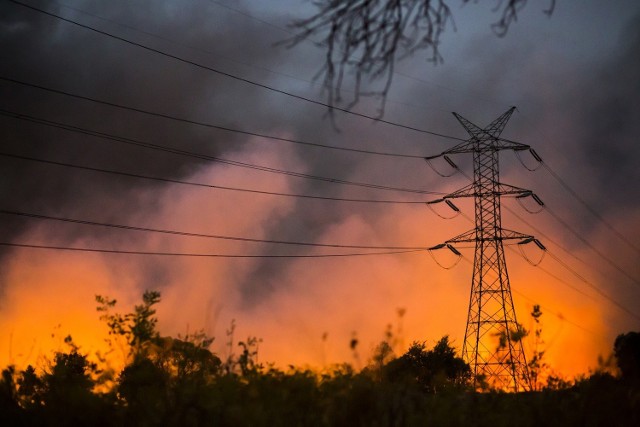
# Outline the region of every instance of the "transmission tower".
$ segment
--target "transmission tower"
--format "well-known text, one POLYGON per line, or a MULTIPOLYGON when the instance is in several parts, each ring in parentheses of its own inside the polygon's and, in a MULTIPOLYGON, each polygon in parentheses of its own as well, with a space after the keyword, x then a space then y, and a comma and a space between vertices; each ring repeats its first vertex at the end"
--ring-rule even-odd
POLYGON ((457 114, 452 113, 470 135, 469 139, 436 156, 426 157, 428 161, 442 156, 452 166, 457 167, 448 156, 455 154, 473 153, 474 177, 473 183, 430 203, 445 202, 456 211, 451 199, 473 196, 475 208, 475 228, 432 248, 437 249, 446 247, 458 254, 455 245, 459 243, 475 242, 475 251, 469 309, 462 353, 464 359, 471 367, 476 387, 481 380, 502 390, 521 391, 530 389, 530 382, 522 340, 522 328, 517 322, 506 265, 503 242, 508 240, 518 244, 535 243, 543 250, 542 244, 531 236, 502 228, 500 204, 502 196, 523 197, 532 196, 537 203, 542 204, 541 200, 529 190, 501 183, 499 179, 499 152, 503 150, 530 150, 530 146, 499 138, 515 108, 514 106, 483 129, 457 114))

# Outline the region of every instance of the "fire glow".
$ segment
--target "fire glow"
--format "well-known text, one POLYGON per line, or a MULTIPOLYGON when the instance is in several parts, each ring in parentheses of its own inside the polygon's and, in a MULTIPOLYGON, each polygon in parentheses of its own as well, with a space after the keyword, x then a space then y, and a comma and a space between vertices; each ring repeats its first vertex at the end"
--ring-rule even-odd
MULTIPOLYGON (((319 368, 335 363, 347 362, 361 368, 389 329, 394 336, 398 356, 414 340, 432 343, 447 334, 459 350, 462 345, 471 278, 471 265, 462 262, 450 271, 439 268, 425 253, 387 256, 322 259, 301 259, 277 265, 278 286, 262 292, 260 302, 246 303, 251 287, 242 290, 237 286, 252 277, 254 287, 273 286, 255 277, 256 260, 220 260, 183 258, 157 261, 139 257, 28 250, 16 250, 10 263, 0 317, 1 365, 41 364, 54 351, 64 350, 63 338, 69 334, 85 353, 105 352, 106 329, 95 310, 94 295, 107 295, 118 300, 118 311, 127 312, 139 301, 142 290, 155 287, 147 276, 153 262, 165 263, 154 278, 163 297, 158 309, 160 332, 173 336, 200 329, 215 337, 213 351, 224 356, 228 352, 226 331, 234 318, 237 325, 234 335, 236 342, 252 335, 261 338, 259 361, 319 368), (355 336, 358 341, 357 353, 348 345, 355 336)), ((602 319, 615 317, 608 308, 592 300, 577 297, 571 289, 550 283, 527 263, 507 253, 518 320, 529 330, 535 328, 529 316, 534 302, 543 305, 543 345, 549 366, 568 378, 594 367, 598 355, 608 355, 615 332, 605 329, 602 319), (560 309, 553 301, 572 301, 560 309)), ((271 197, 246 197, 204 198, 201 191, 170 186, 157 195, 161 209, 138 218, 154 225, 178 228, 178 223, 192 231, 213 232, 223 230, 230 235, 264 237, 270 222, 288 213, 293 202, 271 197), (240 206, 245 215, 226 215, 232 208, 237 212, 240 206)), ((353 214, 327 228, 318 243, 386 244, 404 235, 411 245, 435 241, 466 226, 455 220, 444 224, 421 206, 413 208, 398 207, 374 210, 369 218, 353 214)), ((169 249, 176 252, 216 252, 237 250, 239 246, 227 246, 202 239, 180 239, 138 234, 134 239, 140 249, 169 249)), ((212 177, 242 185, 251 181, 247 174, 230 168, 210 167, 197 172, 191 179, 202 180, 212 177)), ((292 160, 293 154, 281 151, 276 154, 265 150, 246 154, 275 164, 292 160)), ((25 234, 24 240, 45 242, 50 235, 44 223, 25 234)), ((265 182, 271 190, 288 191, 292 187, 284 177, 265 182)), ((84 239, 77 246, 105 244, 84 239)), ((443 265, 452 260, 438 254, 443 265)), ((525 341, 525 350, 530 354, 532 344, 525 341)))

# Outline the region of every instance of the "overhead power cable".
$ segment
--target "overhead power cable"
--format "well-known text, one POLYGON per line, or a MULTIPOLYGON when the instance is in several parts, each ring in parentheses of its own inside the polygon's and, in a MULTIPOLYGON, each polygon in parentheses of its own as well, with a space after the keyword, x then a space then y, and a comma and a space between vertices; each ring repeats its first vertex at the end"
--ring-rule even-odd
POLYGON ((272 173, 339 184, 384 190, 421 194, 429 194, 440 195, 445 193, 423 190, 386 186, 375 184, 357 182, 328 177, 319 176, 290 171, 226 159, 210 156, 205 154, 195 153, 183 150, 131 139, 100 132, 85 129, 78 127, 30 117, 25 115, 10 112, 0 109, 0 115, 3 115, 23 120, 29 121, 89 135, 120 142, 172 153, 195 158, 202 160, 211 161, 272 173))
MULTIPOLYGON (((523 293, 512 287, 512 292, 517 294, 526 299, 534 304, 538 304, 542 308, 551 313, 559 319, 579 328, 594 335, 598 335, 596 333, 576 323, 571 321, 559 313, 554 311, 550 308, 543 305, 523 293)), ((581 290, 563 281, 543 268, 537 267, 543 271, 559 281, 564 284, 565 284, 580 293, 592 299, 592 297, 581 290)), ((473 261, 472 261, 462 254, 461 259, 468 264, 473 266, 473 261)))
POLYGON ((608 274, 604 272, 600 265, 594 265, 594 263, 590 263, 577 256, 575 252, 569 249, 527 221, 507 206, 503 206, 504 210, 505 209, 516 218, 522 222, 527 225, 539 236, 544 239, 545 243, 550 243, 561 249, 564 253, 588 268, 596 269, 602 277, 608 277, 608 274))
MULTIPOLYGON (((612 233, 618 238, 639 254, 640 254, 640 248, 619 231, 581 197, 566 181, 561 178, 559 174, 552 169, 538 154, 534 149, 529 149, 531 156, 562 186, 562 188, 566 191, 576 200, 594 217, 599 221, 612 233)), ((529 170, 532 171, 536 170, 525 165, 523 161, 519 158, 520 162, 529 170)), ((515 153, 519 156, 517 152, 515 153)))
POLYGON ((381 252, 351 253, 329 254, 289 255, 255 254, 250 255, 244 254, 222 254, 200 253, 164 252, 121 250, 117 250, 97 248, 85 248, 61 246, 43 245, 27 244, 8 242, 0 242, 0 246, 14 247, 19 248, 64 251, 115 254, 137 255, 158 256, 187 257, 204 258, 319 258, 369 256, 392 255, 422 252, 422 250, 389 251, 381 252))
POLYGON ((195 237, 235 241, 257 243, 289 245, 300 246, 330 248, 353 249, 390 250, 427 250, 427 247, 387 246, 358 245, 328 244, 305 242, 288 241, 268 239, 260 239, 223 235, 199 233, 174 230, 160 229, 111 223, 107 223, 78 219, 52 216, 6 209, 0 209, 0 213, 7 215, 19 216, 36 219, 47 220, 70 223, 111 228, 131 231, 135 231, 164 234, 188 237, 195 237))
MULTIPOLYGON (((640 320, 640 315, 636 314, 596 286, 596 285, 589 281, 554 254, 548 251, 548 248, 545 253, 554 260, 579 280, 594 290, 601 297, 618 308, 636 319, 640 320)), ((562 279, 548 270, 539 265, 534 266, 559 282, 588 298, 593 299, 593 297, 585 292, 581 289, 562 279)), ((518 254, 523 258, 528 261, 522 254, 518 254)))
MULTIPOLYGON (((236 8, 230 6, 218 1, 212 0, 208 0, 212 3, 255 21, 279 30, 290 35, 295 35, 295 32, 289 30, 283 27, 262 19, 236 8)), ((460 90, 432 82, 394 70, 393 74, 429 87, 435 87, 449 91, 460 92, 460 90)), ((505 105, 496 101, 477 94, 473 95, 464 95, 469 96, 498 105, 503 108, 505 105)), ((324 42, 311 39, 306 39, 303 41, 307 42, 316 47, 325 44, 324 42)), ((415 108, 424 108, 419 106, 396 102, 396 103, 415 108)), ((298 80, 302 80, 298 78, 291 76, 286 76, 298 80)), ((96 17, 100 20, 105 18, 96 17)), ((88 15, 92 15, 86 12, 88 15)), ((274 72, 272 70, 267 71, 274 72)))
POLYGON ((555 316, 562 322, 566 322, 569 324, 595 336, 600 335, 589 329, 588 329, 581 325, 568 319, 563 315, 561 313, 554 310, 546 306, 541 304, 530 297, 529 297, 523 293, 512 287, 512 291, 530 302, 535 305, 539 305, 543 309, 543 313, 548 312, 555 316))
MULTIPOLYGON (((546 211, 557 221, 583 243, 596 253, 600 257, 608 263, 612 267, 618 271, 631 281, 635 286, 640 286, 640 281, 639 281, 628 273, 611 259, 604 254, 576 231, 565 221, 546 205, 545 206, 546 211)), ((543 234, 527 221, 519 216, 512 210, 507 207, 504 208, 515 216, 521 221, 526 224, 537 232, 544 236, 543 234)), ((583 262, 570 251, 551 239, 548 239, 566 252, 579 261, 583 262)), ((471 180, 471 178, 465 173, 461 171, 464 176, 471 180)), ((474 222, 469 217, 463 214, 467 220, 474 222)))
POLYGON ((584 244, 588 246, 592 251, 605 261, 613 268, 622 274, 627 278, 634 284, 640 287, 640 281, 632 276, 610 258, 588 241, 579 233, 573 229, 570 225, 555 213, 554 211, 547 207, 547 212, 557 221, 565 228, 569 231, 578 239, 584 244))
MULTIPOLYGON (((369 188, 392 191, 421 194, 438 194, 425 190, 417 190, 383 186, 375 184, 371 184, 342 180, 335 178, 317 177, 315 176, 284 171, 277 172, 273 171, 268 171, 275 173, 303 178, 318 180, 331 183, 369 188)), ((19 155, 8 153, 0 152, 0 156, 39 162, 80 169, 123 175, 140 178, 151 179, 162 181, 180 183, 185 183, 178 180, 151 177, 137 174, 122 172, 117 172, 99 168, 76 165, 68 163, 54 161, 19 155)), ((213 188, 217 188, 216 186, 210 185, 202 185, 213 188)), ((259 168, 250 168, 254 170, 259 168)), ((194 186, 199 184, 190 184, 194 186)))
POLYGON ((581 197, 545 162, 541 161, 540 163, 555 180, 576 200, 592 215, 597 219, 611 232, 617 237, 628 245, 628 246, 636 251, 636 253, 640 254, 640 248, 632 242, 623 234, 615 228, 607 221, 581 197))
POLYGON ((326 201, 365 203, 394 204, 422 204, 426 202, 422 201, 381 200, 369 199, 356 199, 309 195, 274 192, 243 188, 223 186, 168 178, 150 176, 106 169, 79 165, 13 154, 0 152, 0 156, 10 158, 36 162, 58 166, 109 174, 134 178, 184 185, 200 187, 223 190, 287 197, 309 199, 314 199, 326 201))
MULTIPOLYGON (((0 109, 0 115, 2 115, 21 120, 57 128, 73 132, 92 136, 112 141, 170 153, 202 160, 210 161, 267 172, 334 183, 393 191, 407 192, 412 193, 441 195, 445 193, 413 189, 384 186, 376 184, 354 182, 335 178, 317 176, 295 172, 237 161, 184 150, 160 145, 79 127, 75 126, 0 109)), ((378 203, 395 203, 395 201, 375 201, 378 203)), ((363 201, 365 200, 344 199, 344 201, 363 201)), ((420 202, 402 202, 405 203, 422 203, 420 202)), ((11 156, 5 153, 0 155, 11 156)), ((32 158, 27 158, 30 160, 37 160, 32 158)))
MULTIPOLYGON (((257 132, 249 131, 183 118, 167 114, 150 111, 139 108, 81 95, 57 89, 23 81, 3 76, 0 76, 1 80, 66 96, 112 107, 152 116, 203 127, 251 136, 272 140, 320 148, 374 155, 394 157, 415 158, 424 158, 420 155, 383 152, 322 144, 287 138, 270 135, 257 132)), ((3 110, 4 111, 15 117, 21 116, 28 117, 28 116, 3 110)), ((37 119, 44 121, 44 119, 37 119)))
POLYGON ((237 8, 235 8, 221 2, 213 0, 209 0, 210 2, 215 4, 221 7, 232 11, 236 13, 266 25, 284 32, 288 34, 292 35, 295 34, 291 31, 278 25, 272 23, 259 18, 253 15, 247 13, 237 8))
MULTIPOLYGON (((65 8, 101 21, 105 22, 145 35, 179 47, 188 49, 192 51, 202 53, 212 57, 221 58, 227 61, 233 62, 243 66, 256 69, 302 82, 314 84, 312 82, 295 76, 245 62, 226 56, 220 54, 216 52, 192 45, 184 43, 168 37, 111 19, 58 1, 51 1, 65 8)), ((265 25, 267 21, 259 21, 265 25)), ((239 11, 226 7, 239 13, 239 11)))
POLYGON ((615 300, 606 293, 601 290, 595 285, 589 281, 583 276, 565 263, 559 258, 553 254, 548 252, 548 255, 573 275, 579 280, 597 292, 601 296, 619 308, 632 316, 638 320, 640 320, 640 315, 633 312, 615 300))
MULTIPOLYGON (((552 258, 573 275, 588 286, 593 289, 603 298, 621 310, 635 318, 640 320, 640 316, 632 312, 627 308, 604 292, 577 272, 555 255, 551 253, 548 249, 545 249, 546 254, 552 258)), ((593 297, 582 290, 578 288, 549 271, 540 265, 534 265, 534 266, 561 283, 586 297, 593 299, 593 297)), ((511 250, 516 253, 531 264, 530 262, 523 254, 508 247, 507 249, 511 250)), ((472 223, 473 221, 467 215, 463 213, 462 216, 472 223)), ((528 224, 525 220, 524 222, 528 224)))
POLYGON ((417 132, 454 140, 465 141, 463 139, 406 125, 404 125, 378 118, 344 108, 333 106, 329 104, 283 90, 279 89, 222 71, 212 67, 157 49, 151 47, 93 27, 31 5, 22 2, 17 0, 7 0, 13 3, 49 16, 77 26, 114 39, 143 49, 153 53, 161 55, 217 74, 226 77, 267 90, 327 108, 373 121, 417 132))
MULTIPOLYGON (((151 37, 176 46, 228 61, 236 63, 240 65, 308 84, 314 86, 322 85, 321 83, 278 71, 272 69, 225 56, 215 52, 188 44, 136 27, 83 10, 58 1, 52 1, 60 6, 73 11, 113 25, 151 37)), ((283 28, 260 19, 236 9, 224 5, 218 2, 212 2, 244 16, 288 33, 293 35, 293 33, 283 28)), ((393 99, 389 99, 385 102, 405 106, 414 109, 424 110, 424 106, 415 105, 393 99)), ((424 84, 434 84, 397 72, 393 73, 424 84)), ((443 86, 439 86, 446 89, 455 90, 443 86)), ((342 89, 346 92, 354 92, 346 89, 342 89)))

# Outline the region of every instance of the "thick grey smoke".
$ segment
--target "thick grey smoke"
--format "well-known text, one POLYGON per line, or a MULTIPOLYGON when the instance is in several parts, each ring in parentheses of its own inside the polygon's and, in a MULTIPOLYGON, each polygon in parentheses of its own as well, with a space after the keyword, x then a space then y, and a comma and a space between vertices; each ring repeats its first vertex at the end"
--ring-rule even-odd
MULTIPOLYGON (((455 110, 482 127, 513 105, 519 107, 504 135, 531 145, 600 213, 633 240, 640 230, 633 220, 639 212, 637 192, 639 59, 638 4, 627 0, 599 15, 599 2, 586 2, 582 10, 561 2, 549 20, 531 5, 505 38, 498 38, 490 32, 491 14, 481 5, 468 5, 458 12, 458 31, 446 33, 441 48, 446 62, 435 67, 416 55, 401 64, 386 106, 385 119, 458 137, 467 137, 450 112, 455 110), (606 33, 597 38, 588 19, 605 24, 606 33)), ((375 259, 316 264, 299 260, 259 260, 205 263, 180 259, 102 257, 87 260, 119 296, 132 301, 141 289, 159 288, 167 295, 169 319, 206 325, 220 335, 231 317, 245 315, 247 329, 264 327, 273 342, 285 347, 289 336, 309 341, 300 352, 314 359, 324 327, 340 330, 345 343, 355 328, 382 331, 398 306, 409 306, 407 330, 454 334, 442 312, 456 310, 455 323, 464 324, 469 267, 445 273, 427 260, 375 259)), ((323 108, 155 54, 9 2, 0 3, 1 76, 186 119, 323 144, 423 155, 437 154, 456 142, 337 113, 332 123, 323 108)), ((0 156, 2 208, 79 219, 268 239, 351 244, 430 246, 473 226, 460 218, 446 224, 423 207, 327 202, 245 195, 79 170, 0 156)), ((290 36, 280 29, 290 19, 293 2, 223 2, 242 14, 211 1, 76 1, 27 3, 146 45, 244 78, 320 100, 319 86, 309 83, 322 61, 323 50, 309 43, 290 49, 276 43, 290 36)), ((464 177, 440 178, 420 159, 384 158, 302 146, 196 126, 88 102, 0 80, 0 109, 166 146, 313 175, 399 187, 449 192, 465 184, 464 177)), ((352 198, 423 200, 430 198, 256 172, 122 144, 0 115, 3 140, 0 152, 132 173, 272 191, 352 198)), ((313 254, 317 249, 185 240, 1 215, 1 241, 126 249, 270 254, 313 254)), ((618 242, 544 171, 526 174, 514 156, 504 155, 503 181, 535 190, 555 211, 632 273, 639 276, 636 253, 618 242)), ((607 272, 611 268, 549 217, 540 215, 529 221, 607 272)), ((31 257, 21 250, 1 248, 0 289, 13 299, 19 287, 16 265, 31 257)), ((628 280, 613 270, 610 291, 623 301, 638 300, 637 291, 629 291, 628 280)), ((613 309, 579 308, 586 312, 611 316, 613 330, 634 324, 613 309)), ((363 99, 358 111, 376 114, 377 99, 363 99)), ((505 214, 505 226, 532 233, 528 226, 505 214)), ((63 254, 43 255, 42 266, 65 262, 63 254)), ((595 319, 585 326, 606 331, 595 319)), ((513 268, 527 278, 528 265, 513 268)), ((469 171, 469 159, 455 159, 469 171)))

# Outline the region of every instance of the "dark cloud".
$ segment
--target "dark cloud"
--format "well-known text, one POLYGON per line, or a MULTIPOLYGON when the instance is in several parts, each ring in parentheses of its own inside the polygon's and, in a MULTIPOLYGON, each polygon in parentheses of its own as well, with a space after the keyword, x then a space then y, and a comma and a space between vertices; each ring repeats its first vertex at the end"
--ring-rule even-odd
POLYGON ((640 100, 637 95, 640 91, 640 15, 637 15, 620 35, 620 50, 611 61, 598 67, 597 73, 584 89, 585 101, 582 105, 582 122, 586 125, 585 133, 584 148, 593 173, 597 176, 599 195, 604 209, 616 209, 638 206, 640 188, 636 185, 640 180, 640 172, 636 164, 640 158, 640 147, 637 137, 640 133, 640 100))
MULTIPOLYGON (((467 136, 450 112, 456 111, 482 127, 514 105, 519 106, 504 135, 532 145, 602 214, 638 210, 638 129, 640 81, 640 22, 636 17, 621 36, 618 49, 578 62, 537 33, 513 30, 503 39, 495 38, 486 22, 481 31, 462 19, 458 32, 445 34, 442 51, 446 63, 434 66, 415 56, 402 64, 387 102, 385 119, 458 137, 467 136)), ((323 144, 425 155, 437 154, 456 142, 336 112, 334 123, 327 117, 325 108, 234 80, 109 38, 4 1, 0 6, 0 47, 3 53, 0 75, 178 117, 323 144)), ((465 222, 441 224, 429 211, 380 205, 275 199, 252 212, 234 193, 208 192, 190 208, 172 206, 195 198, 179 198, 175 185, 70 169, 0 156, 0 194, 5 208, 91 220, 208 232, 269 239, 314 242, 330 236, 339 243, 354 243, 349 220, 368 231, 356 237, 378 244, 433 245, 472 226, 465 222), (155 225, 170 215, 171 208, 194 215, 155 225), (243 217, 239 231, 220 220, 243 217)), ((322 60, 323 51, 310 44, 290 49, 273 45, 289 35, 260 21, 205 1, 158 2, 96 1, 73 2, 76 11, 52 1, 32 3, 140 43, 255 81, 321 100, 319 85, 309 83, 322 60)), ((196 126, 74 99, 2 81, 0 85, 0 108, 126 137, 196 152, 273 166, 318 176, 427 190, 452 191, 465 184, 464 177, 440 178, 420 159, 383 158, 301 146, 196 126)), ((241 170, 211 167, 210 163, 126 145, 0 115, 4 152, 175 179, 206 179, 234 186, 241 177, 245 187, 273 190, 275 177, 284 179, 277 184, 287 192, 338 197, 421 200, 429 198, 241 170)), ((391 266, 390 280, 423 282, 422 276, 410 274, 393 261, 372 261, 369 269, 350 259, 338 267, 313 265, 306 273, 297 261, 255 260, 245 264, 214 265, 209 272, 191 274, 186 260, 105 258, 113 283, 134 281, 139 288, 179 289, 188 295, 186 278, 203 282, 195 287, 204 293, 213 287, 240 292, 238 306, 250 314, 290 291, 300 293, 307 284, 333 285, 333 273, 358 283, 366 277, 375 282, 376 266, 391 266)), ((152 247, 150 235, 87 226, 69 225, 1 215, 2 241, 22 241, 23 236, 40 236, 50 243, 122 248, 152 247)), ((602 227, 543 173, 526 175, 513 157, 503 156, 503 181, 535 190, 589 238, 602 240, 602 227)), ((212 244, 193 247, 212 252, 227 250, 248 253, 315 253, 312 248, 212 244)), ((537 217, 530 221, 575 249, 581 247, 560 227, 537 217)), ((204 296, 209 311, 231 304, 215 293, 204 296)), ((375 115, 379 107, 378 99, 364 98, 357 110, 375 115)), ((289 16, 274 4, 268 19, 281 25, 289 16)), ((233 6, 252 14, 254 3, 246 1, 233 6)), ((547 25, 567 18, 560 8, 547 25)), ((456 158, 457 163, 470 172, 470 159, 456 158)), ((157 239, 158 247, 173 249, 170 240, 157 239)), ((0 263, 7 265, 11 250, 3 249, 0 263)), ((338 283, 336 289, 349 289, 348 283, 338 283)))
MULTIPOLYGON (((21 7, 6 2, 2 6, 2 48, 9 61, 3 61, 2 72, 3 76, 170 115, 232 126, 242 123, 234 114, 217 114, 232 98, 243 99, 248 89, 211 74, 21 7)), ((141 189, 162 186, 152 181, 122 178, 3 158, 3 166, 7 179, 3 180, 3 204, 11 208, 52 212, 125 220, 128 215, 143 210, 154 210, 153 200, 145 200, 145 205, 136 202, 136 194, 141 189)), ((3 82, 1 88, 4 109, 121 136, 213 155, 239 148, 245 139, 233 134, 208 130, 108 107, 10 83, 3 82)), ((169 178, 184 177, 203 164, 187 157, 169 155, 2 116, 5 151, 10 153, 169 178)), ((107 10, 109 23, 59 6, 55 1, 42 5, 47 9, 127 37, 171 51, 175 46, 134 31, 117 26, 115 22, 150 21, 158 26, 153 30, 160 34, 175 35, 179 29, 188 28, 182 44, 198 46, 215 43, 217 50, 232 50, 239 44, 250 44, 251 38, 241 29, 214 25, 197 12, 195 3, 185 9, 164 7, 149 3, 144 7, 129 7, 125 4, 107 10)), ((105 12, 100 3, 82 3, 84 10, 105 12)), ((5 230, 4 236, 10 238, 22 229, 15 226, 5 230)), ((253 105, 259 104, 261 98, 252 93, 253 105)), ((250 52, 254 57, 271 54, 264 52, 250 52)), ((88 227, 80 233, 94 233, 88 227)), ((180 54, 191 55, 182 48, 180 54)))

